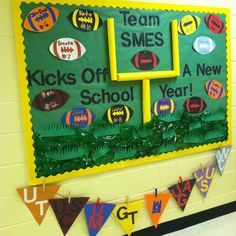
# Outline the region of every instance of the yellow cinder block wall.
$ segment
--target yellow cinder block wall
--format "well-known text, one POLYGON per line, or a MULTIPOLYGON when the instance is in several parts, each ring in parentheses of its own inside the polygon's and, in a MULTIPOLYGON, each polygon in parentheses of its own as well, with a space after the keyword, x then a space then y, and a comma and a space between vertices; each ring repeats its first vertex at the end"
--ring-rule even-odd
MULTIPOLYGON (((50 208, 41 226, 37 225, 30 213, 16 192, 16 188, 23 187, 28 185, 27 168, 21 110, 19 90, 19 83, 17 75, 17 70, 15 46, 13 30, 13 22, 11 8, 11 0, 0 0, 0 187, 0 236, 7 236, 31 235, 40 236, 58 236, 62 235, 60 228, 50 208)), ((104 201, 112 201, 110 200, 123 201, 128 195, 130 201, 142 198, 145 193, 157 186, 160 190, 176 182, 179 175, 185 179, 191 177, 191 172, 202 164, 206 164, 214 155, 215 151, 211 151, 203 153, 197 154, 140 166, 116 170, 99 174, 77 178, 61 182, 62 186, 59 192, 66 195, 69 190, 72 196, 91 196, 90 200, 96 200, 98 196, 104 201)), ((217 171, 205 201, 195 186, 184 214, 179 208, 172 197, 161 219, 161 222, 167 221, 227 203, 236 200, 236 141, 233 137, 233 147, 223 177, 221 177, 217 171)), ((168 3, 223 7, 227 7, 231 9, 232 58, 233 78, 233 136, 236 135, 236 37, 236 2, 231 0, 169 0, 168 3)), ((125 233, 116 221, 112 215, 98 235, 111 236, 122 235, 125 233)), ((69 236, 78 235, 83 236, 88 235, 85 219, 84 212, 82 212, 67 235, 69 236)), ((135 228, 137 230, 150 226, 151 223, 146 206, 144 205, 138 218, 135 228)), ((166 3, 168 2, 163 0, 155 2, 166 3)))

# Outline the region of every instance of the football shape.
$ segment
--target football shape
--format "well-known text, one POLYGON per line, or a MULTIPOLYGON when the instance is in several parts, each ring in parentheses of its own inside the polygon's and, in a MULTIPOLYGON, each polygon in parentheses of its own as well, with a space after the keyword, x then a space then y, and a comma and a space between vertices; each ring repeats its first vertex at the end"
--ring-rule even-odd
POLYGON ((223 21, 216 15, 212 14, 209 14, 205 16, 205 21, 207 26, 212 33, 217 34, 222 34, 226 32, 226 28, 223 21))
POLYGON ((69 17, 69 19, 75 27, 84 32, 96 31, 99 28, 103 25, 103 21, 102 20, 97 13, 94 12, 89 10, 83 9, 77 9, 71 13, 69 17))
POLYGON ((152 113, 157 116, 160 115, 164 115, 169 114, 175 112, 175 111, 177 107, 177 105, 172 99, 168 98, 164 98, 162 99, 161 99, 155 102, 152 107, 152 113))
POLYGON ((32 104, 34 108, 38 109, 39 110, 48 112, 51 111, 56 110, 62 107, 67 101, 69 97, 69 95, 65 92, 61 90, 55 89, 48 89, 50 90, 45 90, 39 93, 34 99, 32 104))
POLYGON ((159 63, 159 59, 157 55, 154 53, 150 51, 141 51, 137 53, 136 53, 131 60, 132 63, 137 69, 142 70, 151 70, 156 67, 159 63))
POLYGON ((57 58, 61 60, 71 61, 74 60, 78 59, 83 56, 86 50, 84 46, 78 41, 74 39, 70 38, 61 38, 56 40, 50 45, 49 49, 52 54, 57 58))
POLYGON ((129 107, 125 105, 122 105, 118 104, 109 108, 106 112, 103 117, 104 120, 110 122, 108 123, 119 124, 124 123, 129 121, 133 113, 132 109, 129 107))
POLYGON ((95 114, 90 110, 86 108, 82 107, 80 108, 75 108, 71 110, 70 110, 62 117, 61 122, 66 125, 71 126, 75 126, 79 128, 83 128, 88 126, 92 124, 92 123, 95 119, 95 114))
POLYGON ((215 46, 215 42, 210 38, 205 36, 201 36, 197 38, 196 39, 193 44, 193 46, 194 50, 200 54, 205 55, 210 53, 214 50, 216 45, 215 46))
POLYGON ((178 26, 178 32, 183 35, 189 35, 195 32, 198 28, 201 22, 201 20, 198 16, 190 15, 186 15, 179 21, 178 26))
POLYGON ((184 106, 184 108, 188 113, 195 114, 203 112, 207 106, 205 102, 202 98, 198 97, 190 97, 192 98, 188 98, 185 102, 183 106, 184 106))
POLYGON ((225 90, 222 84, 219 82, 215 80, 210 80, 206 82, 205 88, 207 93, 211 98, 216 99, 220 99, 224 97, 225 97, 226 93, 225 94, 225 90))
POLYGON ((58 19, 59 13, 58 9, 54 7, 48 6, 39 6, 39 7, 32 9, 28 14, 25 19, 24 24, 24 28, 30 31, 35 32, 44 32, 50 30, 56 23, 58 19))

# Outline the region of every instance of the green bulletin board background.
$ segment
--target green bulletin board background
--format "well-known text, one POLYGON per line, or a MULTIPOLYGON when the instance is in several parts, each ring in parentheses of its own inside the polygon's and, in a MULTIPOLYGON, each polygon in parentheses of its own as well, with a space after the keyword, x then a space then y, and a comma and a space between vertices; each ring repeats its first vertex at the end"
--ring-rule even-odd
MULTIPOLYGON (((94 7, 79 5, 69 5, 51 4, 59 10, 59 18, 55 26, 50 30, 44 33, 35 33, 25 30, 23 32, 25 51, 29 85, 28 85, 34 136, 35 160, 37 177, 54 175, 68 171, 82 169, 121 160, 132 159, 153 155, 159 154, 226 140, 228 136, 228 129, 226 115, 227 111, 227 82, 226 59, 226 34, 214 34, 208 29, 204 19, 207 13, 132 9, 105 7, 94 7), (171 97, 177 104, 177 109, 175 113, 159 117, 154 117, 150 123, 142 125, 142 106, 141 81, 133 82, 117 82, 111 81, 109 73, 109 63, 106 20, 111 17, 115 19, 118 72, 133 72, 138 71, 129 60, 138 52, 144 50, 153 51, 159 58, 160 62, 156 69, 157 71, 170 70, 172 66, 170 21, 174 19, 180 20, 183 16, 191 14, 201 18, 201 23, 197 31, 190 35, 179 35, 181 75, 175 79, 151 80, 151 103, 168 96, 162 92, 161 88, 167 87, 174 89, 176 93, 171 97), (56 59, 49 51, 50 44, 57 39, 66 37, 73 38, 85 45, 86 52, 80 59, 72 61, 64 61, 56 59), (48 89, 59 89, 68 93, 70 97, 66 104, 60 109, 49 112, 43 112, 31 107, 32 101, 37 94, 48 89), (104 24, 97 31, 87 32, 82 32, 75 28, 68 19, 68 15, 78 8, 92 10, 102 18, 104 24), (62 127, 61 118, 68 110, 79 107, 87 107, 96 114, 96 120, 91 126, 82 129, 62 127), (138 35, 145 33, 162 32, 163 45, 154 47, 136 46, 123 47, 121 36, 125 32, 138 35), (133 111, 133 115, 127 123, 120 125, 111 125, 101 119, 107 109, 116 104, 123 104, 129 106, 133 111), (158 26, 137 26, 124 25, 124 16, 119 12, 124 10, 137 17, 144 15, 158 15, 160 20, 158 26), (102 90, 111 94, 115 92, 120 93, 134 91, 129 101, 106 102, 94 103, 80 94, 92 95, 96 93, 101 94, 102 90), (207 36, 213 39, 216 45, 215 50, 207 55, 201 55, 195 52, 191 45, 198 36, 207 36), (202 97, 208 105, 204 112, 198 115, 190 115, 184 111, 183 105, 188 98, 194 96, 202 97), (209 80, 219 80, 226 90, 226 95, 223 99, 217 100, 210 98, 205 91, 205 83, 209 80), (52 85, 44 83, 43 78, 50 73, 64 75, 64 82, 57 81, 52 85), (221 66, 220 73, 205 74, 198 69, 199 75, 197 75, 197 67, 210 66, 221 66), (65 153, 74 157, 65 161, 56 160, 56 156, 65 153), (78 149, 86 146, 88 149, 86 155, 80 155, 78 149), (99 78, 95 72, 99 69, 106 72, 105 81, 102 73, 99 78), (199 124, 199 120, 201 126, 190 132, 189 125, 199 124), (192 74, 183 74, 186 63, 192 74), (47 153, 53 150, 55 159, 48 158, 47 153), (188 86, 184 94, 183 87, 188 86), (35 73, 34 80, 31 74, 35 73)), ((21 5, 23 21, 30 10, 40 5, 33 3, 23 3, 21 5)), ((225 23, 225 14, 217 14, 224 21, 225 23)))

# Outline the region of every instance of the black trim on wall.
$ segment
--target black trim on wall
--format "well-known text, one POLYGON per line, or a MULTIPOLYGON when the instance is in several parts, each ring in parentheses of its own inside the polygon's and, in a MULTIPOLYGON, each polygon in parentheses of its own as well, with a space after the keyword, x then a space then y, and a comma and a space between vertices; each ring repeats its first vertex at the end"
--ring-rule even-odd
POLYGON ((156 236, 163 235, 176 231, 204 222, 213 219, 233 212, 236 211, 236 201, 226 204, 213 208, 203 211, 184 217, 170 221, 160 224, 156 230, 154 226, 143 229, 132 233, 132 236, 156 236))

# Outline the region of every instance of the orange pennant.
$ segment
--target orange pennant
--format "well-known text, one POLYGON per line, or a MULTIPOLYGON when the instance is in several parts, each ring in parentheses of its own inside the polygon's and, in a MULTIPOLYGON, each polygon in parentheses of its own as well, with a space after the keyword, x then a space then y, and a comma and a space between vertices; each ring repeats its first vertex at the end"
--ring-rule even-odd
POLYGON ((17 189, 17 191, 24 202, 28 208, 31 212, 37 222, 38 222, 39 226, 42 222, 45 216, 49 206, 49 204, 48 200, 54 197, 60 186, 58 185, 52 185, 48 186, 43 186, 34 186, 26 188, 17 189))
POLYGON ((161 194, 161 193, 157 195, 153 194, 149 194, 145 195, 146 201, 150 214, 151 217, 153 222, 153 226, 154 224, 155 228, 157 228, 159 220, 168 202, 170 197, 171 197, 171 194, 161 194))

